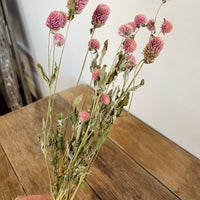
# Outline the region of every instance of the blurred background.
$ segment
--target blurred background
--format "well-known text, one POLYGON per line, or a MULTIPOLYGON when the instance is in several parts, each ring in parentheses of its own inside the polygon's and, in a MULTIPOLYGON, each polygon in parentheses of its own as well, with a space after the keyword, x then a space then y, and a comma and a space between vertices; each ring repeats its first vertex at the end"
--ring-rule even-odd
MULTIPOLYGON (((138 83, 143 77, 145 80, 145 85, 134 94, 134 101, 131 108, 131 113, 153 128, 179 145, 200 159, 200 80, 199 76, 200 72, 200 58, 199 53, 200 41, 199 37, 200 33, 200 29, 198 25, 200 2, 196 0, 189 1, 185 0, 172 0, 163 6, 159 14, 157 26, 158 30, 165 18, 173 23, 173 28, 172 32, 164 36, 165 46, 155 63, 145 66, 138 78, 138 83)), ((47 17, 52 10, 61 10, 66 11, 66 0, 61 0, 57 1, 51 0, 1 0, 1 36, 1 54, 0 61, 1 111, 1 115, 15 109, 48 95, 48 91, 45 84, 37 73, 36 64, 39 63, 47 70, 47 45, 48 29, 45 24, 47 17)), ((88 42, 90 37, 89 30, 91 27, 91 17, 96 7, 100 2, 109 5, 111 12, 109 19, 104 26, 96 31, 94 38, 100 40, 102 47, 105 40, 109 38, 109 49, 104 61, 107 65, 111 64, 121 39, 117 33, 120 25, 133 21, 136 14, 145 14, 149 19, 154 18, 156 12, 162 0, 126 0, 122 1, 118 0, 113 1, 105 0, 90 0, 87 6, 81 14, 76 16, 71 26, 63 59, 59 83, 58 82, 57 92, 61 91, 74 86, 76 82, 87 48, 88 42)), ((134 55, 138 62, 142 57, 142 51, 148 40, 149 34, 147 30, 143 29, 136 37, 137 49, 134 55)), ((91 58, 88 57, 85 70, 82 77, 81 83, 85 84, 89 84, 91 76, 89 69, 91 58)))

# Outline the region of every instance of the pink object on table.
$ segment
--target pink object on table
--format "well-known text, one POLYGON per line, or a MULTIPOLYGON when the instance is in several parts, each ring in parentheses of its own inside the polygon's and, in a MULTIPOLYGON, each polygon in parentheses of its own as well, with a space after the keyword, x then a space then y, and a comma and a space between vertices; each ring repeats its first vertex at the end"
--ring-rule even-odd
POLYGON ((51 200, 51 197, 48 195, 31 195, 29 196, 20 196, 15 199, 16 200, 51 200))

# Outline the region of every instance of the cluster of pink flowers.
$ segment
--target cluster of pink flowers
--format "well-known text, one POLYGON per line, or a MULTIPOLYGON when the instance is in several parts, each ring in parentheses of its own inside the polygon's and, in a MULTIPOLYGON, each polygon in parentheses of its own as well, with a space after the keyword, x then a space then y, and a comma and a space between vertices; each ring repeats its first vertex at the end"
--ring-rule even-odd
POLYGON ((67 16, 64 12, 60 11, 52 11, 48 17, 46 23, 47 27, 54 31, 58 31, 61 28, 65 27, 65 26, 67 22, 67 16))
POLYGON ((90 40, 88 44, 89 48, 89 50, 98 50, 100 48, 100 44, 98 40, 94 39, 90 40))
POLYGON ((104 4, 99 4, 93 14, 92 19, 92 24, 97 27, 98 25, 98 27, 104 25, 108 18, 110 13, 110 10, 108 6, 104 4))

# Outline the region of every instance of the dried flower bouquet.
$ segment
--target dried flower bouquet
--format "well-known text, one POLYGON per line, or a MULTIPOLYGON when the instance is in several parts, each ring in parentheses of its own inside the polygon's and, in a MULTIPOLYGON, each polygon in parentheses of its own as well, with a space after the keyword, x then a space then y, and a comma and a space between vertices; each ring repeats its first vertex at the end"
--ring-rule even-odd
POLYGON ((52 200, 73 200, 77 192, 80 187, 85 187, 84 178, 90 173, 90 169, 95 160, 102 145, 107 138, 112 124, 121 114, 124 107, 129 105, 129 110, 132 102, 134 91, 145 84, 143 79, 136 85, 136 79, 142 68, 145 64, 153 63, 163 48, 164 44, 163 40, 159 35, 169 33, 172 29, 172 23, 165 19, 161 26, 159 34, 157 34, 156 28, 156 24, 158 13, 167 0, 162 0, 161 4, 154 19, 147 20, 146 16, 141 14, 135 16, 134 21, 120 26, 118 32, 122 39, 112 64, 110 68, 103 63, 103 59, 106 53, 108 46, 108 41, 105 41, 100 54, 99 51, 100 45, 99 41, 93 38, 95 31, 99 28, 104 25, 110 14, 110 10, 108 6, 104 4, 99 4, 94 12, 92 16, 92 27, 90 30, 91 38, 88 44, 88 47, 78 80, 75 89, 78 87, 86 61, 89 52, 91 52, 93 59, 90 66, 91 76, 90 86, 88 90, 88 94, 84 97, 81 95, 77 97, 73 96, 68 115, 59 114, 57 118, 57 124, 55 128, 53 125, 53 113, 56 88, 62 59, 70 24, 76 15, 81 13, 84 8, 87 4, 89 0, 68 0, 67 4, 68 12, 56 11, 51 12, 47 19, 46 24, 49 29, 48 46, 48 73, 45 73, 43 68, 39 63, 38 66, 43 78, 47 83, 49 87, 49 101, 46 120, 43 120, 43 138, 40 137, 42 151, 43 151, 50 181, 50 191, 52 200), (144 58, 136 64, 136 59, 132 54, 136 48, 136 44, 135 37, 142 28, 148 29, 149 33, 148 42, 143 51, 144 58), (92 83, 94 86, 94 93, 92 103, 89 108, 85 109, 85 105, 92 83), (58 62, 55 61, 55 53, 57 47, 62 47, 62 51, 58 62), (66 140, 66 133, 70 123, 71 129, 71 140, 66 140), (123 86, 117 85, 117 76, 123 75, 123 86), (60 29, 65 27, 67 25, 65 37, 59 33, 60 29), (48 155, 51 155, 51 164, 54 175, 52 176, 51 168, 48 162, 48 155))

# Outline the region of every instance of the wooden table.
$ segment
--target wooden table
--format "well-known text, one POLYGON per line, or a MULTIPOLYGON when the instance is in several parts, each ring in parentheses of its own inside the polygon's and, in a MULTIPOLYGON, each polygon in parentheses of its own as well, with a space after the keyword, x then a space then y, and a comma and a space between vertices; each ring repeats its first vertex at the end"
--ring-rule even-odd
MULTIPOLYGON (((133 116, 128 116, 117 120, 111 130, 109 138, 103 146, 97 159, 92 169, 92 173, 86 179, 89 189, 81 189, 78 193, 76 200, 141 200, 200 200, 200 160, 196 158, 151 128, 133 116)), ((49 190, 48 179, 43 157, 37 135, 41 133, 42 121, 45 117, 47 105, 47 98, 46 98, 1 117, 0 118, 0 200, 13 200, 17 195, 34 194, 47 194, 49 190)), ((67 111, 69 107, 68 103, 72 97, 73 88, 60 93, 56 96, 55 109, 56 113, 67 111)), ((77 95, 80 93, 86 93, 88 87, 80 85, 77 91, 77 95)))

